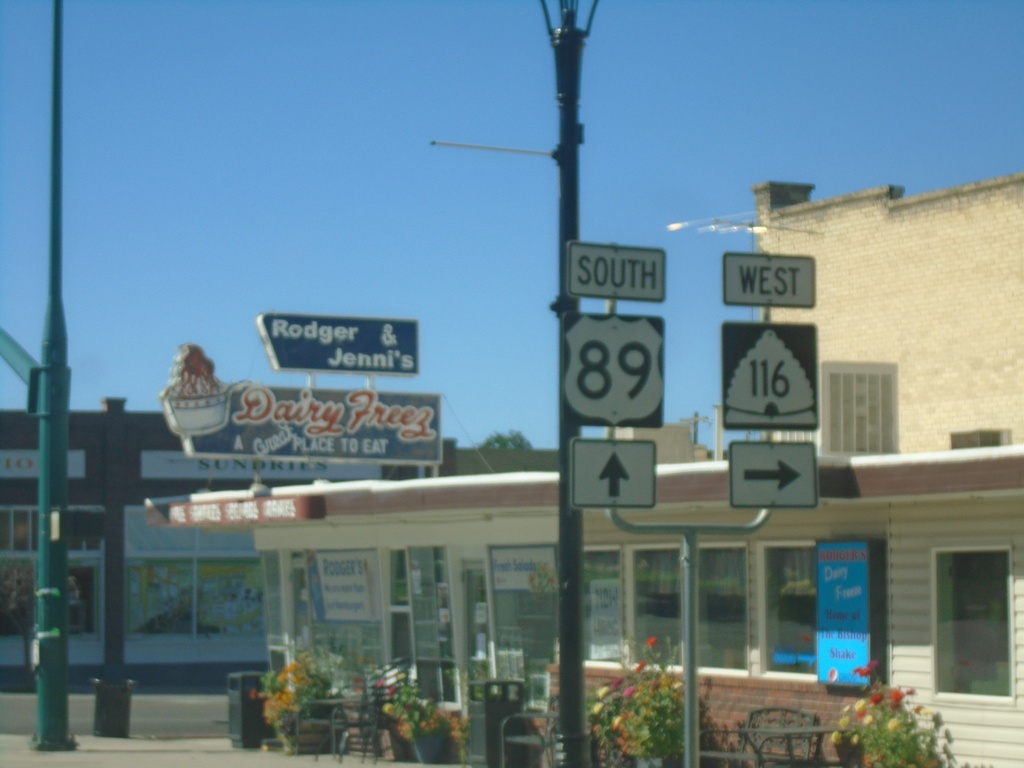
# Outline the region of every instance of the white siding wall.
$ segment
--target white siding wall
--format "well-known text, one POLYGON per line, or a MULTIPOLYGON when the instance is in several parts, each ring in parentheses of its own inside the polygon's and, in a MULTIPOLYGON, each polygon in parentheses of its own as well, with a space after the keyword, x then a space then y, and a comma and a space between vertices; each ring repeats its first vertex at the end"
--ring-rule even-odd
POLYGON ((1024 764, 1024 576, 1024 537, 1020 524, 1024 510, 1019 502, 980 500, 956 504, 937 504, 924 501, 896 508, 890 543, 893 683, 917 689, 919 702, 939 712, 954 737, 953 750, 961 764, 989 765, 995 768, 1018 768, 1024 764), (1015 624, 1011 655, 1013 674, 1010 698, 936 693, 934 647, 933 646, 935 594, 933 550, 955 548, 1010 547, 1012 610, 1015 624))

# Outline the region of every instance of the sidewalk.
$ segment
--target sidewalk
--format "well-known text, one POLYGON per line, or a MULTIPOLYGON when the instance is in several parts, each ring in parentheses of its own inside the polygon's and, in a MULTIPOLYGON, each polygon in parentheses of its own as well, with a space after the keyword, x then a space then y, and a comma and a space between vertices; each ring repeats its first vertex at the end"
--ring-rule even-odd
MULTIPOLYGON (((374 765, 374 759, 357 754, 345 754, 340 764, 330 755, 308 755, 292 756, 279 752, 233 748, 229 738, 197 738, 167 739, 138 738, 120 739, 84 735, 76 736, 77 750, 61 752, 42 752, 33 750, 28 736, 0 734, 0 765, 4 768, 133 768, 180 768, 184 766, 223 768, 302 768, 374 765)), ((382 768, 414 768, 417 764, 380 759, 376 764, 382 768)))

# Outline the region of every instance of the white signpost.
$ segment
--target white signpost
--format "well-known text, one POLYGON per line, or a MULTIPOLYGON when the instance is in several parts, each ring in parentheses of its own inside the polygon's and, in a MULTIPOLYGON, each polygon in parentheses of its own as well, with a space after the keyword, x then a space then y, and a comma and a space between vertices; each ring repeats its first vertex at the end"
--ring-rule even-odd
POLYGON ((564 397, 567 418, 577 425, 661 427, 663 418, 663 392, 664 320, 657 317, 570 314, 565 315, 563 330, 566 348, 566 358, 563 362, 564 397))
POLYGON ((755 253, 725 253, 723 257, 723 300, 726 305, 744 305, 810 308, 815 306, 815 262, 813 258, 801 256, 777 256, 755 253))
POLYGON ((574 439, 571 443, 572 460, 571 479, 571 499, 573 507, 620 508, 650 508, 656 505, 656 444, 651 441, 628 441, 585 439, 574 439))
POLYGON ((819 500, 815 444, 807 443, 734 442, 729 447, 729 474, 730 506, 738 508, 816 508, 819 500))
POLYGON ((665 296, 665 251, 661 249, 619 246, 614 244, 597 244, 574 241, 567 245, 568 292, 571 296, 582 297, 640 300, 662 302, 665 296))

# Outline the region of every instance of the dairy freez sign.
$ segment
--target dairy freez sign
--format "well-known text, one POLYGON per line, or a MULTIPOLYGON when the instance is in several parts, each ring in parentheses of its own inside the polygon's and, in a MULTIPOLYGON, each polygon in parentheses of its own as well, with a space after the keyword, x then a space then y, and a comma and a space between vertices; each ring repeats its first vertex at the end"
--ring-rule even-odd
POLYGON ((264 313, 257 316, 256 323, 272 368, 279 371, 317 372, 376 375, 414 376, 419 374, 418 339, 418 323, 414 320, 359 318, 297 314, 264 313))
MULTIPOLYGON (((388 463, 440 463, 441 454, 440 396, 432 394, 390 393, 367 389, 341 390, 269 387, 257 382, 241 382, 230 386, 225 394, 223 415, 212 430, 193 433, 181 429, 179 419, 176 423, 187 455, 198 456, 277 458, 388 463)), ((177 412, 171 410, 169 415, 173 419, 177 412)))

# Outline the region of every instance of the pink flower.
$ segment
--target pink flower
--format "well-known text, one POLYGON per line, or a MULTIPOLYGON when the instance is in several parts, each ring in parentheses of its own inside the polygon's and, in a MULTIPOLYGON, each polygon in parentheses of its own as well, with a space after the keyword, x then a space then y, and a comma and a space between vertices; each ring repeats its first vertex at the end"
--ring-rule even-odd
POLYGON ((636 686, 628 686, 623 692, 623 698, 627 699, 632 697, 636 690, 636 686))

